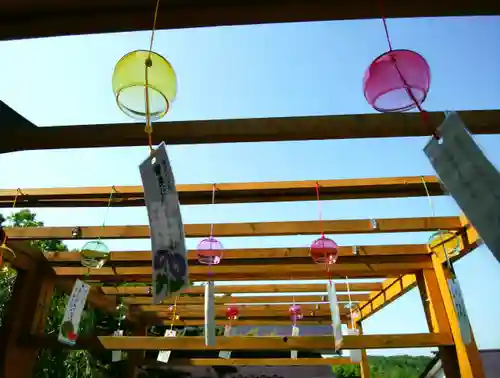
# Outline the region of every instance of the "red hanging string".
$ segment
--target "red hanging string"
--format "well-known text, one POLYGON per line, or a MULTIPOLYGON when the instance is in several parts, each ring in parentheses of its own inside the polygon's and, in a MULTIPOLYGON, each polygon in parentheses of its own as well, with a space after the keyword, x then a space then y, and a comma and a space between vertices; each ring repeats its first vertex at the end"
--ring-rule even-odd
POLYGON ((322 208, 321 204, 320 195, 319 183, 317 180, 316 185, 316 194, 318 206, 318 213, 320 226, 321 234, 321 238, 324 238, 324 226, 323 221, 322 208))
MULTIPOLYGON (((424 124, 430 128, 432 137, 439 140, 439 136, 436 131, 429 118, 427 113, 416 99, 408 84, 398 66, 395 57, 391 55, 395 67, 405 87, 406 92, 418 110, 422 120, 424 124)), ((382 0, 378 0, 379 12, 380 12, 389 49, 391 53, 393 50, 387 23, 383 6, 382 0)))

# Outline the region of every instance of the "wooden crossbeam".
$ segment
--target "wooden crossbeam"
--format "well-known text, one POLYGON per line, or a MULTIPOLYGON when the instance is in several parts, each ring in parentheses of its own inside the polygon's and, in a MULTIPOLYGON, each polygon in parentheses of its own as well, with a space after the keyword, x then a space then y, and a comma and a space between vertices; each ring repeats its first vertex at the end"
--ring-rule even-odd
MULTIPOLYGON (((242 350, 304 350, 308 351, 317 350, 335 350, 335 339, 331 336, 320 336, 278 337, 217 337, 216 347, 206 346, 203 337, 179 337, 175 338, 157 337, 124 337, 100 336, 99 341, 105 349, 118 350, 229 350, 233 351, 242 350)), ((374 349, 431 347, 449 345, 453 343, 451 336, 446 334, 426 333, 422 334, 390 335, 378 335, 344 336, 342 347, 346 349, 374 349)))
POLYGON ((358 320, 360 321, 380 310, 409 291, 416 286, 416 280, 415 275, 406 274, 396 278, 387 279, 383 284, 383 288, 380 292, 370 293, 370 301, 359 303, 359 308, 360 316, 358 320))
MULTIPOLYGON (((422 182, 424 179, 431 195, 440 195, 444 194, 438 179, 434 176, 410 177, 351 179, 311 181, 267 182, 241 183, 224 183, 216 184, 216 204, 231 203, 274 202, 289 201, 308 201, 316 199, 315 187, 317 182, 320 187, 322 200, 360 199, 373 198, 405 197, 426 196, 425 188, 422 182)), ((88 207, 107 206, 112 191, 112 207, 144 206, 143 190, 142 186, 115 186, 113 187, 46 188, 40 189, 0 189, 0 207, 12 208, 15 198, 17 207, 88 207)), ((181 205, 188 205, 211 204, 213 184, 191 184, 189 185, 176 185, 181 205)))
MULTIPOLYGON (((419 113, 392 113, 386 114, 343 115, 225 120, 195 121, 172 121, 155 123, 155 131, 152 136, 154 145, 167 140, 169 145, 186 144, 251 142, 361 138, 392 137, 427 136, 431 134, 431 130, 423 126, 419 113)), ((27 150, 133 146, 142 146, 146 144, 143 128, 136 124, 120 123, 121 124, 40 127, 18 127, 16 123, 4 128, 0 142, 0 153, 27 150)), ((471 132, 475 134, 500 134, 499 110, 483 110, 481 111, 461 111, 460 116, 471 132)), ((440 124, 444 118, 443 112, 429 112, 429 124, 436 125, 440 124)), ((106 17, 106 24, 116 17, 115 13, 113 17, 106 17)), ((15 25, 23 25, 18 23, 18 16, 15 25)), ((301 2, 300 9, 305 5, 301 2)))
MULTIPOLYGON (((283 281, 283 283, 262 285, 216 285, 215 289, 217 294, 237 294, 260 293, 321 293, 326 294, 326 284, 290 284, 289 281, 283 281)), ((108 286, 104 286, 100 289, 107 295, 134 296, 139 295, 151 295, 151 286, 126 286, 122 287, 108 286)), ((382 290, 382 282, 354 282, 349 284, 349 288, 351 292, 366 292, 382 290)), ((181 292, 186 295, 191 294, 203 295, 206 288, 202 286, 190 286, 181 292)), ((347 292, 347 285, 344 283, 335 283, 336 292, 347 292)))
MULTIPOLYGON (((262 248, 252 249, 224 249, 222 264, 227 264, 229 260, 233 260, 237 263, 242 260, 265 260, 269 263, 272 261, 280 261, 284 263, 301 263, 310 261, 310 253, 309 248, 262 248)), ((413 245, 392 245, 370 246, 343 246, 339 247, 339 261, 348 260, 353 262, 360 261, 365 257, 384 256, 400 256, 404 259, 406 255, 425 255, 429 253, 426 245, 415 244, 413 245)), ((112 266, 129 265, 139 266, 151 264, 152 256, 151 251, 118 251, 116 252, 111 252, 107 264, 112 266)), ((45 252, 45 257, 53 266, 78 265, 81 263, 80 252, 45 252)), ((196 262, 198 252, 195 250, 188 250, 188 259, 190 263, 196 262)))
MULTIPOLYGON (((413 232, 443 230, 456 230, 461 228, 461 223, 459 217, 450 216, 446 217, 394 218, 341 220, 326 220, 322 222, 313 221, 277 222, 237 223, 215 224, 213 232, 214 237, 241 237, 264 236, 309 235, 318 235, 323 231, 327 234, 348 234, 413 232)), ((143 225, 136 226, 94 226, 80 227, 81 233, 80 239, 117 239, 150 238, 149 226, 143 225)), ((31 228, 6 228, 7 236, 13 240, 45 240, 60 239, 67 240, 73 238, 73 227, 33 227, 31 228)), ((189 224, 185 226, 185 237, 205 237, 210 234, 211 224, 189 224)))
POLYGON ((236 358, 232 359, 210 358, 202 358, 180 359, 177 362, 176 359, 169 360, 169 364, 174 366, 178 364, 184 366, 188 365, 193 366, 325 366, 348 365, 354 364, 349 357, 338 357, 334 358, 299 358, 295 359, 289 358, 236 358))
MULTIPOLYGON (((201 350, 260 351, 287 351, 294 350, 311 352, 316 351, 335 350, 335 339, 331 336, 305 336, 291 337, 263 336, 247 336, 217 337, 215 346, 206 346, 204 337, 191 336, 181 337, 159 337, 151 336, 147 337, 129 336, 103 336, 88 338, 81 336, 73 348, 80 349, 139 350, 179 350, 192 351, 201 350)), ((453 340, 449 334, 431 333, 421 333, 417 334, 391 335, 377 335, 343 336, 342 349, 381 349, 404 348, 424 348, 453 345, 453 340)), ((41 348, 67 348, 57 341, 57 337, 46 335, 26 338, 20 342, 41 348)))
MULTIPOLYGON (((281 313, 287 315, 291 304, 270 304, 260 305, 254 304, 250 305, 234 304, 239 309, 241 317, 252 316, 280 316, 281 313)), ((203 318, 204 310, 204 304, 178 304, 175 308, 177 314, 196 314, 194 315, 190 315, 191 317, 199 315, 203 318)), ((304 314, 313 312, 319 315, 327 316, 330 312, 329 303, 324 303, 322 304, 301 304, 301 309, 304 314)), ((136 305, 139 309, 145 312, 161 312, 173 314, 174 310, 174 306, 168 305, 136 305)), ((215 309, 217 316, 225 316, 228 305, 222 305, 216 304, 215 309)), ((343 306, 339 306, 339 310, 341 314, 348 314, 350 311, 343 306)))
MULTIPOLYGON (((381 18, 380 10, 375 3, 367 2, 361 6, 349 3, 334 4, 325 0, 316 0, 306 3, 298 1, 269 0, 262 3, 255 3, 247 1, 240 1, 236 3, 212 1, 207 3, 189 2, 167 2, 163 7, 157 22, 158 29, 170 29, 275 23, 363 19, 381 18)), ((85 2, 81 0, 71 4, 57 7, 57 3, 48 3, 34 7, 25 7, 12 1, 6 1, 0 9, 4 16, 5 24, 0 34, 0 40, 47 37, 80 34, 109 33, 142 30, 151 30, 151 15, 153 3, 122 2, 106 4, 98 2, 85 2)), ((429 17, 483 15, 498 15, 498 9, 495 4, 484 0, 474 1, 474 6, 468 2, 455 2, 447 0, 438 3, 427 0, 422 1, 417 8, 394 0, 386 0, 384 4, 384 13, 388 18, 405 17, 429 17)))
MULTIPOLYGON (((291 326, 291 321, 289 316, 278 316, 274 317, 247 317, 243 319, 231 320, 231 326, 250 326, 254 327, 259 326, 291 326)), ((167 317, 160 321, 156 320, 153 321, 149 324, 160 325, 166 325, 183 326, 203 326, 206 322, 204 317, 192 318, 186 318, 182 317, 172 322, 171 318, 167 317)), ((306 316, 301 320, 299 325, 331 325, 331 315, 326 316, 306 316)), ((229 322, 226 317, 218 317, 216 320, 216 325, 221 326, 227 325, 229 322)), ((350 324, 349 316, 341 316, 341 324, 350 324)))
MULTIPOLYGON (((325 267, 314 263, 289 265, 237 265, 220 265, 211 267, 196 265, 189 267, 189 276, 192 282, 199 281, 205 281, 209 277, 213 280, 221 281, 236 280, 266 280, 270 278, 277 279, 327 279, 330 275, 334 278, 357 277, 392 277, 407 273, 414 273, 423 269, 429 269, 431 265, 429 257, 424 255, 418 255, 419 259, 412 262, 363 263, 336 263, 334 270, 329 273, 325 267), (271 278, 269 272, 273 272, 271 278)), ((58 276, 99 278, 100 280, 150 282, 152 273, 152 266, 145 266, 141 267, 104 267, 100 269, 90 269, 82 267, 52 267, 58 276)))
MULTIPOLYGON (((215 303, 228 305, 235 304, 250 304, 292 303, 326 303, 328 297, 324 295, 297 295, 293 296, 287 295, 272 296, 266 295, 268 296, 239 296, 241 297, 231 296, 215 297, 215 303)), ((166 305, 183 304, 204 304, 204 297, 200 295, 196 297, 188 296, 181 296, 173 301, 172 297, 162 303, 166 305)), ((354 303, 370 300, 369 294, 353 294, 349 295, 345 294, 337 294, 337 300, 341 302, 347 302, 350 300, 354 303)), ((142 296, 140 297, 124 297, 124 303, 131 305, 147 305, 152 304, 152 296, 142 296)))

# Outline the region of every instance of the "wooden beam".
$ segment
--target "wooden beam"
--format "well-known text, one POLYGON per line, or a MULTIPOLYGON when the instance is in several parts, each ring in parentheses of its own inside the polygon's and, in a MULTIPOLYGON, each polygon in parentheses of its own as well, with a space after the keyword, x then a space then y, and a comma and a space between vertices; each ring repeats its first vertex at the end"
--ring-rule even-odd
MULTIPOLYGON (((157 22, 158 29, 177 29, 202 27, 295 22, 364 19, 381 18, 381 13, 377 5, 370 2, 363 3, 361 7, 348 3, 333 4, 325 0, 315 0, 304 4, 300 1, 268 0, 270 1, 253 3, 249 1, 234 2, 212 1, 208 3, 200 2, 168 2, 162 5, 157 22)), ((25 7, 8 1, 1 8, 5 25, 0 34, 0 40, 7 40, 81 34, 107 33, 143 30, 151 30, 151 15, 154 9, 154 2, 121 2, 108 4, 78 1, 70 5, 55 3, 25 7)), ((384 14, 390 18, 458 16, 479 15, 496 15, 499 11, 495 4, 484 0, 479 0, 473 5, 467 2, 453 2, 448 0, 437 3, 425 0, 417 8, 392 0, 387 0, 384 4, 384 14)))
MULTIPOLYGON (((361 349, 360 373, 360 378, 370 378, 371 374, 368 358, 367 354, 366 349, 361 349)), ((359 332, 359 335, 363 335, 362 321, 358 321, 355 325, 359 332)))
POLYGON ((459 320, 454 305, 452 296, 448 284, 448 275, 442 263, 433 252, 432 257, 433 267, 448 320, 456 349, 461 377, 484 378, 485 375, 481 357, 474 339, 473 333, 471 328, 472 341, 466 345, 461 334, 459 320))
MULTIPOLYGON (((426 318, 430 332, 439 332, 452 334, 446 311, 435 272, 431 269, 426 269, 416 275, 419 289, 426 318)), ((460 370, 455 346, 443 346, 439 348, 439 355, 445 376, 450 377, 460 377, 460 370)))
MULTIPOLYGON (((240 237, 263 236, 310 235, 318 235, 323 231, 327 234, 350 234, 383 233, 414 232, 444 230, 457 230, 462 228, 459 217, 448 216, 450 217, 393 218, 373 219, 337 220, 311 221, 277 222, 238 223, 215 224, 213 232, 214 237, 240 237)), ((119 239, 150 238, 149 226, 145 225, 135 226, 93 226, 81 227, 81 239, 119 239)), ((10 240, 32 240, 73 239, 73 227, 33 227, 31 228, 5 228, 10 240)), ((189 224, 185 226, 185 237, 205 237, 210 234, 211 224, 189 224)))
MULTIPOLYGON (((216 204, 292 201, 307 201, 316 200, 315 186, 317 182, 320 187, 322 200, 360 199, 375 198, 407 197, 426 196, 425 188, 421 181, 424 180, 431 195, 444 195, 444 193, 436 176, 426 176, 422 177, 407 177, 352 179, 309 181, 234 183, 216 183, 216 204)), ((15 198, 17 207, 37 208, 42 207, 107 207, 111 191, 113 192, 112 207, 144 206, 143 186, 116 186, 111 187, 46 188, 40 189, 0 189, 0 207, 11 208, 15 198)), ((176 185, 181 205, 190 205, 211 204, 213 184, 190 184, 188 185, 176 185)))
POLYGON ((358 305, 360 316, 359 321, 363 320, 380 310, 413 288, 416 284, 415 276, 407 274, 408 275, 403 275, 397 278, 392 278, 383 282, 383 289, 378 292, 370 293, 370 300, 366 302, 362 302, 358 305))
MULTIPOLYGON (((218 337, 215 347, 206 346, 203 337, 179 337, 175 338, 155 337, 123 337, 104 336, 97 338, 104 348, 114 350, 229 350, 233 351, 244 350, 335 350, 335 340, 330 336, 270 337, 218 337)), ((452 339, 447 335, 426 333, 422 334, 343 336, 343 349, 376 349, 433 347, 443 345, 449 345, 453 343, 452 339)))
MULTIPOLYGON (((216 285, 215 289, 217 294, 237 294, 260 293, 321 293, 326 294, 326 283, 322 284, 289 284, 287 280, 279 284, 255 285, 216 285)), ((123 287, 103 286, 102 291, 108 295, 132 296, 139 295, 151 295, 151 286, 127 286, 123 287)), ((382 290, 382 282, 354 282, 349 284, 349 288, 351 292, 364 292, 382 290)), ((204 294, 205 287, 201 286, 190 286, 182 291, 183 294, 204 294)), ((347 285, 344 283, 335 283, 336 292, 347 292, 347 285)))
MULTIPOLYGON (((327 296, 315 295, 301 295, 291 296, 287 295, 273 296, 247 296, 239 297, 231 296, 215 297, 215 303, 228 305, 235 304, 253 304, 290 303, 327 303, 327 296)), ((181 296, 175 300, 169 298, 163 302, 166 305, 173 305, 175 301, 176 305, 198 304, 204 304, 204 296, 193 297, 191 296, 181 296)), ((337 300, 341 302, 346 302, 350 300, 354 303, 370 299, 368 294, 351 294, 350 296, 346 294, 337 294, 337 300)), ((129 305, 147 305, 152 304, 152 296, 142 296, 140 297, 124 297, 124 302, 129 305)))
MULTIPOLYGON (((227 120, 191 121, 173 121, 154 123, 153 145, 167 140, 169 145, 188 144, 312 140, 389 137, 430 136, 431 130, 423 126, 419 113, 392 113, 386 114, 343 115, 227 120)), ((145 146, 147 144, 142 125, 127 123, 120 124, 40 127, 26 128, 6 127, 0 139, 0 152, 8 152, 30 150, 105 147, 145 146)), ((495 110, 461 111, 460 116, 471 132, 475 134, 500 134, 499 111, 495 110)), ((440 124, 444 118, 443 112, 429 112, 429 124, 436 125, 440 124)), ((112 17, 106 17, 106 24, 117 17, 114 11, 112 17)), ((151 11, 149 9, 147 28, 151 27, 150 23, 151 11)), ((305 5, 300 1, 301 14, 305 5)), ((19 17, 16 16, 16 25, 23 25, 18 23, 19 17)), ((335 5, 335 9, 341 8, 335 5)), ((46 20, 46 16, 40 19, 46 20)), ((2 30, 8 30, 7 26, 2 30)))
MULTIPOLYGON (((288 263, 310 261, 310 252, 309 248, 250 248, 248 249, 224 249, 222 264, 226 264, 230 260, 251 260, 255 259, 264 260, 274 260, 283 259, 283 263, 288 263)), ((364 257, 383 256, 394 256, 409 255, 428 255, 428 249, 426 244, 417 245, 391 245, 369 246, 340 246, 338 250, 339 262, 345 261, 362 261, 364 257)), ((151 265, 152 257, 151 251, 117 251, 111 253, 106 264, 114 266, 127 265, 134 264, 134 266, 147 265, 151 265)), ((44 254, 47 260, 54 266, 61 266, 73 264, 77 265, 81 264, 80 252, 62 252, 58 251, 54 252, 49 251, 44 254)), ((188 250, 188 262, 195 262, 198 258, 196 250, 188 250)))
MULTIPOLYGON (((249 326, 253 327, 262 326, 290 326, 291 324, 289 316, 273 317, 252 317, 241 319, 231 321, 232 326, 249 326)), ((331 325, 331 315, 326 316, 303 317, 300 321, 300 325, 309 325, 313 326, 322 325, 331 325)), ((202 326, 206 323, 204 317, 196 318, 181 318, 174 321, 173 325, 182 327, 191 326, 202 326)), ((216 325, 220 326, 224 326, 228 324, 228 319, 225 317, 216 318, 216 325)), ((160 325, 172 325, 172 321, 171 319, 164 319, 159 322, 149 324, 160 325)), ((348 317, 345 316, 341 316, 341 323, 347 325, 349 321, 348 317)))
MULTIPOLYGON (((216 346, 205 346, 204 337, 191 336, 170 338, 164 337, 101 336, 90 338, 80 337, 73 349, 95 349, 122 350, 184 350, 191 351, 200 350, 263 351, 288 351, 293 350, 314 351, 335 350, 335 339, 331 336, 308 336, 288 337, 266 336, 250 336, 217 337, 216 346)), ((343 336, 343 349, 381 349, 404 348, 424 348, 447 345, 451 345, 454 341, 447 335, 423 333, 419 334, 343 336)), ((58 342, 56 337, 46 335, 42 337, 33 336, 24 340, 24 342, 42 348, 68 348, 58 342)))
MULTIPOLYGON (((239 317, 243 318, 252 316, 256 317, 260 316, 265 317, 280 316, 283 314, 288 315, 290 304, 283 304, 249 305, 233 304, 239 308, 239 317)), ((181 316, 186 317, 203 317, 204 311, 204 304, 188 305, 178 304, 176 307, 176 313, 181 316)), ((315 313, 321 316, 326 316, 330 314, 330 308, 328 303, 323 304, 301 304, 301 309, 303 314, 315 313)), ((166 305, 137 305, 139 309, 145 312, 163 312, 169 314, 166 316, 173 316, 174 306, 166 305)), ((216 316, 224 317, 228 306, 223 305, 216 305, 215 310, 216 316)), ((348 314, 349 310, 340 305, 339 312, 344 315, 348 314)))
MULTIPOLYGON (((219 265, 210 267, 197 265, 189 266, 189 276, 192 282, 199 281, 205 281, 209 278, 219 281, 238 280, 265 280, 270 278, 269 274, 272 270, 272 279, 284 279, 288 278, 299 279, 325 279, 329 278, 329 273, 326 268, 311 261, 309 264, 284 265, 240 265, 235 269, 236 265, 219 265)), ((422 269, 431 267, 429 256, 419 256, 422 260, 404 263, 393 262, 369 264, 363 263, 336 263, 334 271, 330 273, 333 278, 358 277, 394 277, 400 274, 414 273, 422 269)), ((100 269, 90 269, 82 267, 53 267, 57 276, 98 278, 103 281, 125 281, 150 282, 152 273, 152 266, 145 267, 104 267, 100 269)))
MULTIPOLYGON (((194 366, 322 366, 320 365, 326 366, 347 365, 354 364, 349 357, 338 357, 336 358, 299 358, 295 359, 289 358, 268 358, 264 359, 260 358, 236 358, 232 359, 210 358, 199 358, 183 359, 178 361, 178 364, 183 366, 187 365, 194 366)), ((169 365, 175 366, 177 362, 175 358, 169 361, 169 365)))
MULTIPOLYGON (((375 291, 369 294, 373 298, 369 301, 360 303, 358 307, 363 308, 360 320, 365 319, 389 304, 413 288, 417 286, 417 281, 415 275, 403 277, 397 282, 397 285, 394 285, 395 281, 391 277, 382 283, 384 289, 380 291, 375 291)), ((465 217, 461 216, 460 219, 463 227, 456 232, 456 237, 460 239, 460 252, 450 260, 455 261, 469 253, 480 245, 480 240, 478 234, 465 217)), ((445 263, 445 258, 443 254, 440 259, 441 263, 445 263)))

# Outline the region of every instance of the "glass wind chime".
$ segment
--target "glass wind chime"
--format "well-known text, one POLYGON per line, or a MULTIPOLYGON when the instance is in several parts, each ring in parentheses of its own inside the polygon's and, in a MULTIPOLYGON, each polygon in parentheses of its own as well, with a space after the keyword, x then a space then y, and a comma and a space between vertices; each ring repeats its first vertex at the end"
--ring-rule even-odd
MULTIPOLYGON (((399 112, 408 111, 417 108, 421 115, 424 122, 428 124, 428 119, 422 107, 423 103, 427 97, 430 87, 431 78, 429 65, 422 55, 414 51, 406 49, 400 49, 394 50, 390 38, 386 18, 382 14, 382 21, 389 50, 374 59, 364 74, 363 85, 364 95, 368 103, 376 110, 380 112, 399 112)), ((438 137, 434 131, 431 135, 438 137)))
MULTIPOLYGON (((199 264, 208 265, 208 279, 205 288, 205 344, 208 346, 214 346, 216 342, 215 325, 215 284, 211 276, 212 275, 211 266, 219 264, 222 258, 222 244, 213 236, 214 224, 211 222, 209 237, 202 240, 197 247, 197 256, 199 264)), ((212 208, 215 204, 216 185, 213 184, 212 189, 212 208)))
POLYGON ((310 247, 310 253, 311 257, 315 263, 325 265, 328 277, 327 290, 332 322, 333 331, 333 335, 335 339, 335 343, 336 351, 341 348, 342 342, 342 333, 340 317, 335 285, 332 279, 332 274, 331 267, 336 263, 338 256, 338 246, 336 242, 330 239, 325 236, 320 195, 320 186, 318 181, 316 184, 316 198, 318 206, 319 223, 321 230, 321 236, 312 243, 310 247))

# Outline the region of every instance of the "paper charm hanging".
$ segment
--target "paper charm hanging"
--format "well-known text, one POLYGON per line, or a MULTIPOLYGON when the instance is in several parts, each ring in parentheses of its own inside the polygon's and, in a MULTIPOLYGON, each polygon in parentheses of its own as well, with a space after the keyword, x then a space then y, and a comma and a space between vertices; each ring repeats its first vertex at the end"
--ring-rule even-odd
MULTIPOLYGON (((163 350, 159 352, 157 359, 157 361, 164 363, 168 363, 171 353, 171 351, 169 350, 163 350)), ((176 330, 171 329, 167 329, 165 332, 164 337, 176 337, 177 333, 176 330)))
MULTIPOLYGON (((362 359, 362 353, 361 349, 353 349, 349 350, 349 355, 352 363, 360 363, 362 359)), ((359 330, 351 328, 348 328, 347 332, 349 336, 359 336, 359 330)))
POLYGON ((164 142, 140 166, 140 170, 144 191, 145 202, 148 213, 150 227, 152 248, 152 265, 153 269, 152 284, 153 304, 160 304, 164 298, 185 288, 189 285, 185 238, 178 197, 173 174, 164 142))
POLYGON ((207 281, 205 288, 205 329, 204 327, 205 342, 206 346, 215 346, 216 342, 216 335, 215 306, 215 283, 212 281, 207 281))
MULTIPOLYGON (((228 319, 229 323, 225 325, 224 332, 224 336, 228 337, 231 336, 232 332, 232 321, 237 320, 239 315, 239 309, 237 306, 231 305, 227 307, 226 314, 226 318, 228 319)), ((220 358, 229 359, 231 356, 231 351, 220 351, 219 356, 220 358)))
MULTIPOLYGON (((224 328, 224 336, 226 337, 230 337, 232 334, 232 327, 230 324, 226 324, 224 328)), ((231 357, 231 351, 220 351, 219 354, 219 358, 228 359, 232 358, 231 357)))
MULTIPOLYGON (((300 329, 295 323, 292 327, 292 337, 297 336, 299 336, 300 332, 300 329)), ((291 353, 291 358, 293 359, 297 359, 298 357, 298 351, 296 350, 292 350, 291 353)))
POLYGON ((64 344, 72 346, 75 345, 78 337, 80 322, 90 288, 89 285, 78 279, 75 282, 72 292, 68 300, 65 310, 62 322, 59 329, 58 341, 64 344))
POLYGON ((342 328, 336 292, 335 283, 330 280, 327 284, 328 301, 329 301, 333 332, 335 343, 335 351, 337 351, 341 348, 343 341, 342 328))
POLYGON ((457 279, 455 278, 448 279, 448 284, 452 297, 455 310, 458 318, 460 331, 463 341, 467 345, 472 342, 472 333, 469 319, 464 301, 462 292, 457 279))
MULTIPOLYGON (((122 322, 126 319, 127 314, 128 310, 127 306, 122 302, 120 302, 116 308, 116 316, 118 327, 117 326, 118 329, 114 331, 113 336, 123 336, 125 331, 121 329, 122 322)), ((121 350, 113 350, 112 353, 112 362, 117 362, 122 360, 123 358, 123 351, 121 350)))
POLYGON ((446 118, 436 131, 440 139, 432 138, 425 147, 424 151, 443 184, 462 210, 468 219, 476 229, 485 244, 500 263, 500 207, 500 173, 486 157, 469 132, 457 113, 452 112, 447 114, 446 118))

